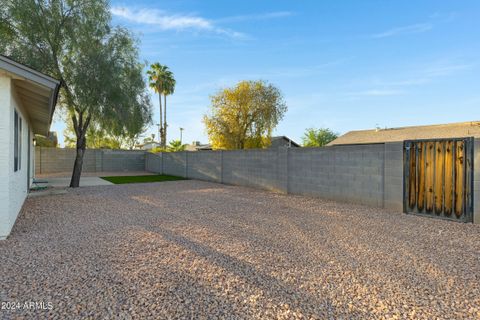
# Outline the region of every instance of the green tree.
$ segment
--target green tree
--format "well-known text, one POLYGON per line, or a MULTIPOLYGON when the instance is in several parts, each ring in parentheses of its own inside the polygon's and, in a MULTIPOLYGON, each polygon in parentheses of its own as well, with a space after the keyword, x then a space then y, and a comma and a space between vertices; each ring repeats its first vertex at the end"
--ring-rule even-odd
POLYGON ((144 138, 143 141, 144 144, 155 142, 155 134, 151 134, 150 136, 144 138))
POLYGON ((149 78, 149 85, 159 96, 160 118, 159 129, 160 139, 160 143, 164 149, 166 145, 167 133, 167 119, 166 115, 167 107, 167 96, 173 94, 175 88, 176 82, 173 74, 168 67, 159 63, 155 63, 150 66, 150 70, 146 71, 149 78), (163 112, 162 109, 162 94, 164 99, 163 108, 163 112))
MULTIPOLYGON (((101 128, 97 123, 91 122, 87 130, 86 135, 86 148, 91 149, 122 149, 124 144, 124 138, 120 137, 116 137, 111 135, 105 130, 101 128)), ((64 139, 65 147, 70 148, 76 148, 76 135, 72 124, 70 121, 65 129, 63 133, 64 135, 64 139)))
POLYGON ((313 128, 307 128, 302 138, 302 145, 305 147, 321 147, 326 145, 337 138, 338 134, 327 128, 321 128, 317 129, 313 128))
POLYGON ((165 85, 163 93, 164 99, 164 126, 163 145, 165 146, 167 139, 167 126, 168 128, 167 119, 167 96, 171 95, 175 92, 176 81, 172 72, 168 72, 165 81, 165 85))
POLYGON ((282 120, 287 108, 280 91, 274 86, 263 81, 242 81, 232 88, 228 88, 220 91, 215 95, 211 97, 211 111, 209 115, 205 115, 203 119, 209 138, 211 144, 214 149, 233 149, 260 148, 269 146, 272 132, 278 123, 282 120))
MULTIPOLYGON (((129 135, 125 135, 117 136, 113 135, 92 121, 87 130, 86 137, 86 148, 91 149, 128 149, 132 150, 135 146, 139 144, 139 136, 147 129, 143 129, 138 134, 133 136, 129 135)), ((76 148, 76 135, 71 122, 67 122, 67 126, 63 132, 65 148, 76 148)))
POLYGON ((170 141, 169 145, 167 149, 169 150, 167 151, 173 152, 184 151, 186 147, 185 143, 184 145, 180 140, 174 140, 170 141))
POLYGON ((160 147, 155 147, 149 150, 150 153, 156 153, 165 152, 169 152, 168 148, 166 148, 159 146, 160 147))
POLYGON ((54 147, 54 148, 58 146, 58 141, 55 132, 49 132, 49 134, 47 137, 40 135, 36 134, 35 137, 36 142, 35 145, 39 147, 54 147))
POLYGON ((59 103, 71 121, 75 134, 76 157, 70 187, 78 187, 82 169, 84 152, 87 145, 87 132, 92 120, 110 134, 134 138, 151 120, 151 105, 142 74, 143 65, 139 63, 137 42, 127 29, 111 26, 111 17, 107 0, 10 0, 2 2, 0 9, 0 25, 1 53, 59 79, 61 83, 59 103))

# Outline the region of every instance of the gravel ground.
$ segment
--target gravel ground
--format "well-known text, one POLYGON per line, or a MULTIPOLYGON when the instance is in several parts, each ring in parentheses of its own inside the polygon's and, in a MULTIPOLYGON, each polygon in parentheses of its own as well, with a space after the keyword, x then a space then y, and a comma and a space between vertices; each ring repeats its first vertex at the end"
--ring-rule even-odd
POLYGON ((70 190, 65 194, 29 198, 9 239, 0 243, 0 274, 0 301, 22 303, 20 311, 0 310, 0 318, 32 317, 57 319, 80 318, 158 319, 171 318, 203 319, 272 318, 350 319, 377 318, 445 319, 480 318, 480 226, 418 217, 363 206, 351 205, 298 196, 273 194, 256 190, 195 181, 170 182, 92 187, 70 190), (42 310, 41 305, 25 307, 24 302, 44 302, 46 310, 42 310))

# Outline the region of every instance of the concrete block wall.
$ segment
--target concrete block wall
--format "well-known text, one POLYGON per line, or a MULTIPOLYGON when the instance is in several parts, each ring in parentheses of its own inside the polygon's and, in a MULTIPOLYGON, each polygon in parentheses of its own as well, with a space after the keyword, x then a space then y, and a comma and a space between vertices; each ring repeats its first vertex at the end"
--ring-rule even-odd
MULTIPOLYGON (((35 173, 38 174, 53 173, 68 172, 72 172, 76 155, 76 149, 58 148, 35 147, 35 173)), ((87 149, 84 155, 83 166, 82 168, 84 172, 96 172, 96 157, 95 150, 87 149)))
MULTIPOLYGON (((118 150, 96 149, 86 149, 84 157, 82 171, 87 172, 140 171, 145 171, 145 152, 136 150, 118 150)), ((72 173, 74 163, 76 155, 76 150, 68 148, 58 148, 35 147, 35 174, 62 173, 72 173)))
MULTIPOLYGON (((338 146, 319 148, 288 148, 195 152, 162 153, 163 173, 196 179, 257 188, 279 192, 315 196, 334 200, 388 208, 403 212, 403 143, 381 144, 338 146)), ((156 169, 147 156, 147 170, 154 172, 161 172, 156 169)))
POLYGON ((187 178, 202 180, 216 182, 222 182, 222 155, 223 151, 202 151, 198 152, 186 152, 187 160, 187 178))
MULTIPOLYGON (((319 148, 282 148, 262 150, 246 150, 187 152, 153 154, 142 151, 106 150, 87 150, 84 159, 84 172, 115 171, 147 171, 234 185, 239 185, 286 193, 316 196, 328 199, 382 207, 401 212, 403 208, 403 142, 380 144, 341 146, 319 148)), ((37 147, 35 151, 35 173, 71 172, 76 151, 72 149, 44 148, 37 147)), ((480 223, 480 140, 474 139, 474 223, 480 223)))
POLYGON ((280 147, 276 149, 277 151, 276 167, 277 171, 277 185, 278 191, 284 193, 288 193, 289 182, 288 171, 289 148, 285 147, 280 147))
POLYGON ((288 192, 290 193, 324 197, 332 199, 335 194, 334 189, 335 178, 334 171, 334 156, 333 149, 317 148, 301 148, 300 150, 288 150, 288 167, 287 171, 288 185, 288 192))
POLYGON ((384 207, 390 209, 397 211, 403 211, 403 179, 404 175, 403 160, 403 142, 395 142, 391 143, 385 143, 385 154, 384 187, 384 207))
POLYGON ((383 189, 384 147, 381 143, 376 145, 340 146, 334 148, 334 171, 337 181, 335 189, 336 193, 334 199, 337 200, 345 199, 344 201, 364 204, 381 207, 383 206, 383 189))
POLYGON ((101 158, 101 168, 96 167, 97 171, 111 172, 130 171, 145 171, 145 151, 139 151, 131 150, 133 151, 119 150, 96 150, 95 154, 97 159, 101 158))
POLYGON ((329 199, 383 207, 384 147, 382 143, 377 145, 339 146, 320 148, 314 148, 290 149, 288 161, 288 192, 298 194, 317 196, 329 199))
POLYGON ((162 161, 163 159, 162 154, 160 154, 146 153, 145 158, 145 170, 151 172, 161 174, 163 173, 162 166, 162 161))
POLYGON ((267 190, 283 192, 287 189, 282 178, 279 177, 287 172, 280 172, 279 167, 280 164, 278 160, 279 154, 278 149, 268 149, 264 150, 258 149, 250 150, 235 150, 223 151, 223 183, 234 185, 239 185, 264 189, 267 190))
POLYGON ((183 177, 187 177, 187 151, 181 152, 170 152, 162 153, 163 161, 163 174, 183 177))

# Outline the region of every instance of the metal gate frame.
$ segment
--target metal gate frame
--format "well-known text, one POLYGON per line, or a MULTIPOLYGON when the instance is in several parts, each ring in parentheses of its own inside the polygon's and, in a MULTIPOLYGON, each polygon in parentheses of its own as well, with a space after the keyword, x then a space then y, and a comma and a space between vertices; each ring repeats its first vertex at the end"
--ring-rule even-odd
MULTIPOLYGON (((403 159, 404 168, 403 187, 403 209, 404 213, 454 221, 461 222, 473 222, 474 187, 474 181, 473 177, 474 171, 474 137, 466 137, 464 138, 427 139, 409 140, 404 140, 403 151, 404 154, 403 159), (440 215, 434 211, 430 213, 423 210, 423 212, 415 212, 409 211, 408 199, 409 195, 410 161, 410 150, 412 143, 423 142, 445 142, 450 141, 456 142, 459 141, 464 141, 464 148, 465 158, 463 162, 465 177, 463 182, 465 191, 463 196, 464 200, 464 214, 458 219, 453 211, 451 216, 446 216, 443 211, 440 215)), ((456 148, 453 148, 452 158, 456 159, 456 148)), ((443 186, 442 191, 445 196, 445 186, 443 186)), ((445 197, 443 197, 442 206, 445 204, 445 197)), ((415 150, 417 160, 418 158, 418 150, 415 150)), ((434 154, 434 160, 437 151, 435 147, 434 154)), ((456 174, 454 170, 452 174, 456 174)), ((418 161, 415 165, 418 166, 418 161)))

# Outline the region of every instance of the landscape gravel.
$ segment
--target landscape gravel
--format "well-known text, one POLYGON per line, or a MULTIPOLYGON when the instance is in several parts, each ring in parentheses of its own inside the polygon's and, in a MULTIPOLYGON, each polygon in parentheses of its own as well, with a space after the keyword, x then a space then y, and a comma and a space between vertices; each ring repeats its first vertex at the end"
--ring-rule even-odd
POLYGON ((0 243, 0 299, 2 307, 0 318, 103 319, 480 319, 480 226, 433 219, 379 209, 300 196, 277 194, 251 189, 190 180, 182 181, 78 188, 65 193, 28 198, 9 238, 0 243), (11 310, 13 304, 17 304, 17 310, 11 310))

